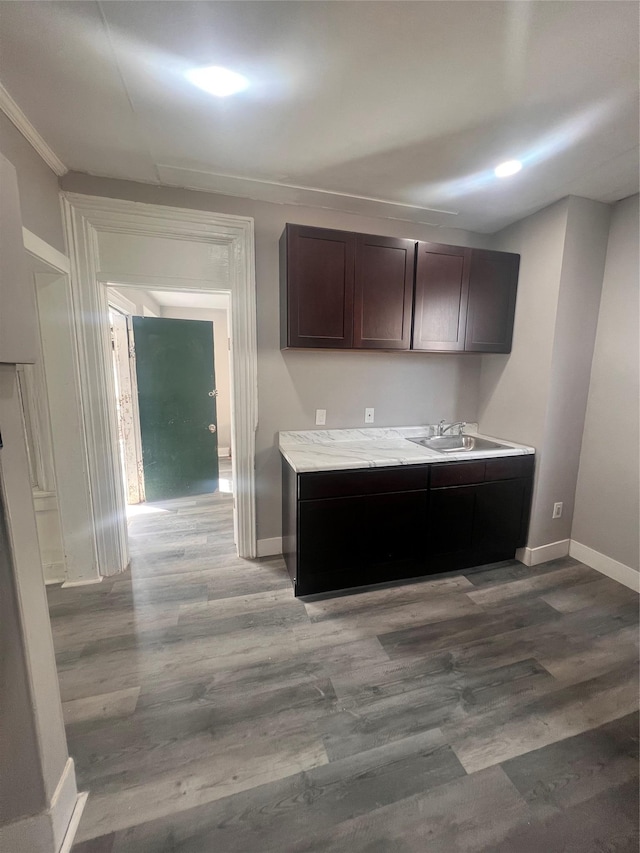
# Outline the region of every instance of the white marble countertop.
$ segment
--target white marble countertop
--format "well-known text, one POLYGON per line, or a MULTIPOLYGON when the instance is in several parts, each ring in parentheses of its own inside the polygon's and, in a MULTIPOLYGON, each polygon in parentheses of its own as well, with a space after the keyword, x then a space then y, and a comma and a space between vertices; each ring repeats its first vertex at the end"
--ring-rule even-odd
POLYGON ((279 448, 282 455, 296 472, 326 471, 455 461, 529 454, 535 453, 535 448, 496 437, 481 435, 467 426, 465 433, 499 442, 505 447, 486 450, 450 452, 444 453, 429 449, 407 440, 411 437, 434 435, 434 425, 410 427, 293 431, 279 432, 279 448))

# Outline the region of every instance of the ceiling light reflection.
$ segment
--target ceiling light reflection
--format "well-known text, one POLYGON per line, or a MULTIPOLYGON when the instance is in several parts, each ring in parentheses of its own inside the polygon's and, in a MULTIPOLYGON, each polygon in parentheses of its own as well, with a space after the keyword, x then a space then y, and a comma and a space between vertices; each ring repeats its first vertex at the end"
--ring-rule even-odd
MULTIPOLYGON (((625 107, 624 96, 617 96, 597 103, 557 124, 518 152, 518 160, 524 168, 536 165, 552 158, 574 145, 607 122, 612 122, 616 113, 625 107)), ((419 198, 425 205, 436 201, 441 204, 484 191, 498 184, 494 169, 490 168, 447 181, 425 185, 413 191, 414 198, 419 198)))
POLYGON ((205 91, 218 97, 226 97, 246 90, 250 84, 247 78, 240 74, 220 66, 212 66, 190 70, 186 74, 187 79, 195 85, 205 91))
POLYGON ((495 176, 500 178, 512 176, 522 170, 522 163, 518 160, 508 160, 498 165, 494 170, 495 176))

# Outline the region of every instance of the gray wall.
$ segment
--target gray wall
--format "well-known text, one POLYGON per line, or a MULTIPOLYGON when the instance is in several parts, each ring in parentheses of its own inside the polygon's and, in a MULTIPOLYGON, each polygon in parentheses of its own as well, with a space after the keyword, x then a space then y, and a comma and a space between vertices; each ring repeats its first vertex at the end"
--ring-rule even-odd
POLYGON ((480 384, 479 423, 481 431, 533 445, 537 451, 535 484, 528 547, 533 548, 570 538, 575 489, 607 241, 609 210, 607 205, 581 198, 569 197, 517 223, 494 236, 494 248, 521 253, 521 264, 513 346, 511 356, 484 356, 480 384), (558 519, 552 519, 553 502, 563 502, 563 516, 558 519))
POLYGON ((61 188, 73 192, 254 217, 255 224, 257 299, 259 425, 256 440, 256 475, 258 539, 280 536, 280 459, 276 446, 278 430, 315 428, 315 408, 327 408, 327 428, 362 426, 365 406, 375 407, 375 425, 402 425, 447 419, 477 421, 477 393, 481 356, 407 354, 316 352, 281 352, 279 345, 279 272, 278 241, 286 222, 290 222, 476 246, 487 245, 488 237, 458 230, 436 228, 392 220, 382 220, 321 209, 275 204, 174 188, 147 185, 70 173, 61 180, 61 188))
POLYGON ((11 162, 17 170, 23 225, 58 250, 65 251, 59 195, 58 178, 6 116, 0 111, 0 150, 11 162))
MULTIPOLYGON (((15 364, 1 364, 0 369, 0 407, 5 448, 3 452, 0 493, 0 716, 0 849, 18 851, 13 844, 5 846, 13 821, 40 813, 44 834, 51 818, 44 816, 60 781, 68 758, 50 625, 39 550, 25 439, 23 413, 18 394, 15 364)), ((12 187, 0 186, 0 200, 5 206, 6 221, 2 224, 9 234, 23 225, 58 248, 64 249, 57 178, 5 116, 0 112, 0 152, 15 166, 21 211, 11 209, 7 202, 12 187)), ((0 295, 9 300, 17 275, 25 286, 35 287, 26 265, 21 270, 6 253, 0 257, 0 295)), ((17 323, 24 319, 14 310, 17 323)), ((75 780, 70 773, 70 780, 75 793, 75 780)), ((65 790, 60 796, 64 806, 65 790)))
POLYGON ((572 539, 638 571, 640 567, 639 546, 640 507, 639 502, 639 400, 640 394, 639 365, 640 361, 638 324, 639 306, 638 195, 617 203, 613 208, 592 369, 577 487, 572 539), (609 435, 616 438, 610 446, 604 439, 609 435))
POLYGON ((0 729, 3 733, 0 745, 0 755, 5 771, 0 774, 0 826, 27 815, 35 814, 47 807, 46 797, 43 786, 31 784, 33 776, 37 774, 41 763, 37 739, 37 727, 33 716, 24 711, 32 705, 32 698, 21 626, 19 618, 18 593, 15 584, 10 543, 5 521, 5 510, 3 498, 0 492, 0 580, 2 591, 0 598, 0 641, 3 650, 2 671, 3 696, 0 700, 0 729))
POLYGON ((484 433, 539 447, 543 439, 547 397, 549 392, 551 364, 564 243, 568 212, 567 198, 525 219, 494 235, 492 248, 519 253, 521 258, 512 351, 510 355, 483 355, 480 380, 479 425, 484 433))
POLYGON ((569 203, 551 363, 550 383, 537 477, 537 493, 529 535, 529 546, 533 547, 570 538, 581 445, 605 261, 610 213, 610 206, 582 198, 570 197, 569 203), (552 519, 553 503, 563 502, 562 518, 552 519))

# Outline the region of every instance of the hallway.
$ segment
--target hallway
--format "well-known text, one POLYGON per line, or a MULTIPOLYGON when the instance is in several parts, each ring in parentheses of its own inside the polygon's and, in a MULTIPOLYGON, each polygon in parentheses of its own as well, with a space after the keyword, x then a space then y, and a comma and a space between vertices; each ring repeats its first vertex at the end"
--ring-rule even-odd
POLYGON ((304 604, 296 600, 280 557, 251 562, 236 559, 231 531, 232 496, 221 494, 158 504, 131 520, 132 572, 92 587, 48 590, 70 752, 76 762, 80 790, 91 790, 73 853, 241 853, 331 851, 429 853, 560 851, 637 851, 637 597, 629 590, 568 557, 531 569, 513 561, 476 572, 304 604))

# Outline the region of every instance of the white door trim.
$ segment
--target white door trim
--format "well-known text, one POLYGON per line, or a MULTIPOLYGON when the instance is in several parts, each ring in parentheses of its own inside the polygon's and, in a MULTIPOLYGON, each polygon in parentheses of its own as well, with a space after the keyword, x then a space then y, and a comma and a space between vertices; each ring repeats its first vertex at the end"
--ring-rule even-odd
POLYGON ((26 228, 22 226, 23 243, 26 251, 30 254, 46 263, 51 267, 59 272, 66 274, 70 273, 70 265, 68 257, 53 247, 37 235, 26 228))
MULTIPOLYGON (((118 381, 119 403, 119 433, 122 443, 125 483, 128 504, 139 504, 145 500, 143 466, 135 359, 135 355, 131 345, 132 337, 131 316, 114 309, 112 316, 113 339, 113 354, 118 381)), ((110 289, 108 298, 111 307, 114 294, 110 289)))
POLYGON ((73 320, 69 258, 23 226, 22 234, 25 251, 44 264, 49 271, 34 273, 39 321, 39 330, 46 402, 53 443, 51 465, 55 469, 56 495, 62 538, 63 560, 47 567, 55 577, 74 584, 93 583, 99 580, 93 521, 89 508, 90 496, 85 470, 86 447, 82 416, 81 395, 77 354, 71 335, 73 320))
POLYGON ((117 430, 109 342, 107 287, 101 282, 98 237, 99 232, 124 233, 227 245, 233 350, 231 354, 233 475, 236 510, 234 518, 239 557, 256 557, 255 468, 255 433, 257 426, 257 361, 254 226, 250 218, 68 193, 62 193, 62 203, 71 264, 71 275, 74 300, 74 324, 80 356, 81 382, 88 449, 87 470, 97 542, 100 573, 105 576, 122 570, 128 565, 128 553, 123 483, 117 453, 117 430))

